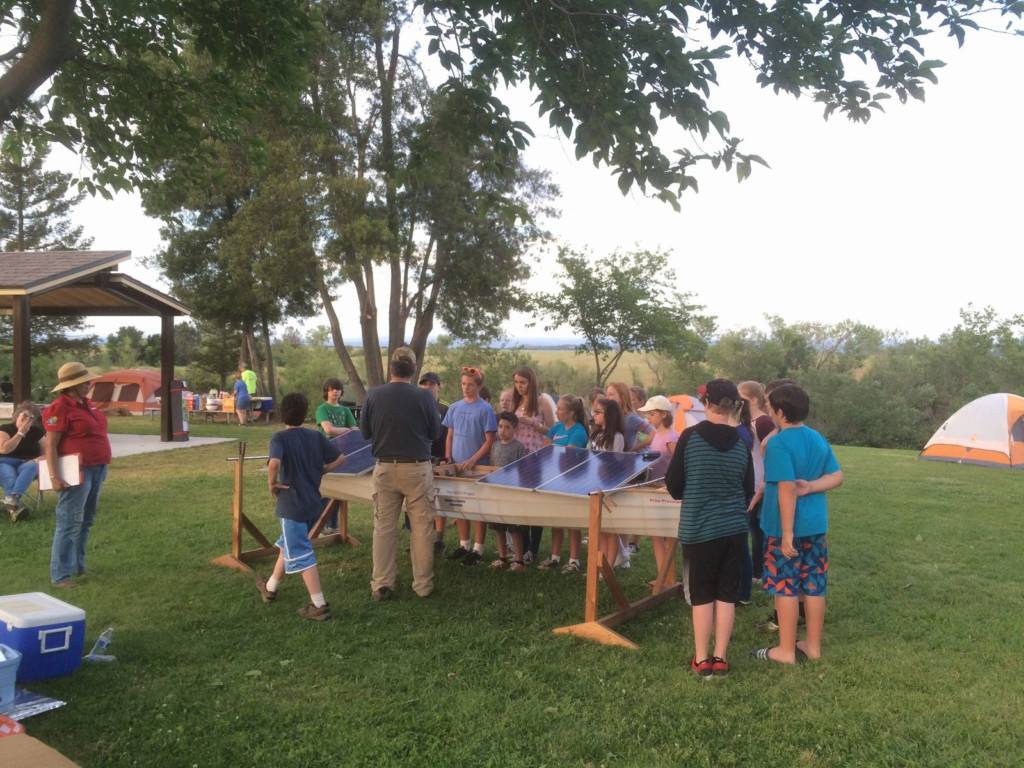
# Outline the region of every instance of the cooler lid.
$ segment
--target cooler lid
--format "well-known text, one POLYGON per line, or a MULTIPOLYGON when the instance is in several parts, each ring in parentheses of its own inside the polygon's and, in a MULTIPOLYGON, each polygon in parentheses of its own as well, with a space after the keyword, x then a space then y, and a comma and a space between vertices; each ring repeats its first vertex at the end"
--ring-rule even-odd
POLYGON ((21 629, 66 622, 83 621, 86 615, 83 610, 44 593, 35 592, 21 594, 0 596, 0 622, 21 629))

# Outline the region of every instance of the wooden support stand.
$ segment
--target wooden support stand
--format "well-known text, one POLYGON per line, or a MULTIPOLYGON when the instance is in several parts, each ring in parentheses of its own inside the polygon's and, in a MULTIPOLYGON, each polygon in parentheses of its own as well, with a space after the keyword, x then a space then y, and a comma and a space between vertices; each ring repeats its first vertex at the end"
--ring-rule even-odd
MULTIPOLYGON (((211 560, 212 564, 236 569, 245 572, 251 572, 250 562, 277 556, 278 550, 271 541, 244 512, 244 472, 246 443, 240 440, 238 457, 228 460, 235 461, 232 503, 232 527, 231 552, 211 560), (244 528, 261 547, 242 551, 242 532, 244 528)), ((348 532, 348 501, 330 500, 324 509, 310 533, 310 540, 314 547, 336 544, 347 544, 358 547, 360 542, 348 532), (321 535, 326 523, 336 510, 338 515, 338 533, 321 535)), ((249 457, 249 460, 260 460, 266 457, 249 457)))
POLYGON ((640 647, 611 628, 666 601, 683 595, 683 585, 674 581, 675 553, 669 557, 657 577, 651 595, 635 602, 629 601, 617 580, 611 563, 607 562, 601 550, 601 521, 604 504, 604 493, 595 493, 590 496, 589 525, 589 546, 587 564, 587 579, 584 606, 584 622, 554 629, 554 634, 569 634, 606 645, 635 649, 640 647), (599 573, 618 607, 615 611, 602 617, 598 618, 599 573))

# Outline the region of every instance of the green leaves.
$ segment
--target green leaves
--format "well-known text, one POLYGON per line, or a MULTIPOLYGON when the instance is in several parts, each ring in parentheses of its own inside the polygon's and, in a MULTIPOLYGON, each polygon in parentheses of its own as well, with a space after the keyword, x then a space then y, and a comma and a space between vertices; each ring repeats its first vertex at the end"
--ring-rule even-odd
MULTIPOLYGON (((698 185, 682 168, 701 162, 731 170, 735 160, 738 179, 747 179, 756 160, 733 156, 731 129, 726 113, 714 108, 715 60, 735 55, 749 60, 756 72, 757 83, 778 93, 810 96, 823 105, 825 117, 837 112, 856 122, 867 122, 887 97, 924 99, 926 83, 935 83, 941 62, 923 59, 928 34, 944 29, 962 45, 967 30, 979 29, 973 17, 995 10, 1010 21, 1009 31, 1020 32, 1018 22, 1024 13, 1023 0, 956 0, 946 3, 870 0, 860 3, 750 3, 733 0, 708 0, 700 4, 631 2, 627 0, 590 0, 586 3, 531 3, 527 12, 514 0, 422 0, 418 4, 433 23, 427 32, 461 55, 460 76, 488 86, 500 79, 508 84, 527 83, 537 92, 537 111, 575 143, 576 158, 590 156, 596 165, 608 165, 624 193, 636 188, 676 206, 679 194, 698 185), (657 142, 658 120, 668 120, 706 140, 713 130, 720 144, 698 154, 689 151, 685 166, 673 166, 668 158, 674 150, 657 142), (710 49, 693 44, 697 25, 725 44, 710 49), (878 74, 873 87, 862 79, 865 68, 878 74), (696 7, 701 16, 689 17, 696 7)), ((441 62, 452 70, 450 56, 441 62)))
POLYGON ((680 360, 699 356, 706 344, 706 338, 713 327, 712 319, 699 314, 702 307, 691 302, 692 297, 675 290, 676 276, 666 252, 641 250, 623 253, 619 252, 594 260, 583 254, 563 247, 556 256, 560 270, 554 292, 542 294, 535 299, 533 308, 547 320, 547 330, 566 326, 585 340, 579 351, 593 356, 595 361, 595 383, 603 387, 614 371, 621 354, 628 351, 661 352, 680 360))
MULTIPOLYGON (((164 0, 129 2, 78 1, 73 29, 75 55, 60 66, 51 80, 40 120, 33 122, 39 135, 60 143, 84 157, 93 172, 83 187, 95 192, 128 189, 159 176, 161 164, 190 154, 207 139, 231 139, 256 109, 297 97, 308 57, 312 18, 302 0, 254 0, 244 3, 197 2, 183 3, 164 0)), ((11 3, 18 11, 0 21, 0 31, 25 43, 30 39, 39 21, 39 3, 11 3)))

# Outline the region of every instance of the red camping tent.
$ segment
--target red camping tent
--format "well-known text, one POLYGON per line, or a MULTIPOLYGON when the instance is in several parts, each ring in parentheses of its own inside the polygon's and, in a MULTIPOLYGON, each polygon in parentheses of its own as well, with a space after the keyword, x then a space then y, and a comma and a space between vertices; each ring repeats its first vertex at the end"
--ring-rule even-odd
POLYGON ((97 407, 104 410, 125 409, 137 414, 142 414, 146 408, 160 408, 157 393, 160 387, 160 374, 159 370, 139 369, 124 369, 109 372, 91 382, 89 397, 97 407))

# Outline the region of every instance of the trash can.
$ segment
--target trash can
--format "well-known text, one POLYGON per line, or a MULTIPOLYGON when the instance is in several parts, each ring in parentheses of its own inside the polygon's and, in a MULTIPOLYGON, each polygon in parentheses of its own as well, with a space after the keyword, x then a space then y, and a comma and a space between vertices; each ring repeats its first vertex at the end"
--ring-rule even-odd
POLYGON ((188 416, 184 400, 186 392, 186 386, 184 380, 172 379, 170 383, 169 403, 171 423, 171 440, 176 442, 189 441, 188 416))

